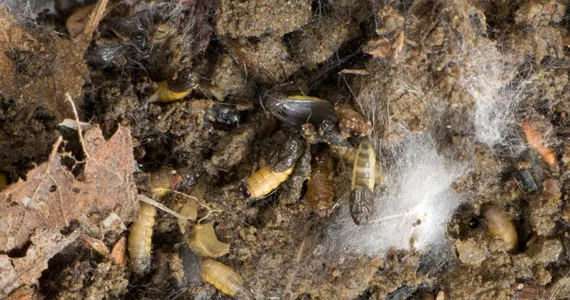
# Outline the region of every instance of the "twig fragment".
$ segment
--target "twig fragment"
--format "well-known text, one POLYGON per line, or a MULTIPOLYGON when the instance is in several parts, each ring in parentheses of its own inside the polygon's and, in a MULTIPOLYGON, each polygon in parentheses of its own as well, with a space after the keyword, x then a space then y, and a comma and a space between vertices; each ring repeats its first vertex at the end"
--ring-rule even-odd
POLYGON ((75 119, 77 125, 77 129, 79 138, 82 148, 83 151, 85 155, 85 160, 88 160, 89 156, 89 154, 87 151, 84 140, 82 132, 81 122, 79 120, 78 114, 74 103, 69 93, 65 93, 66 99, 71 104, 75 119))
POLYGON ((104 15, 105 10, 107 6, 108 0, 99 0, 95 8, 91 14, 88 22, 81 38, 86 42, 88 43, 91 39, 93 34, 99 23, 104 15))

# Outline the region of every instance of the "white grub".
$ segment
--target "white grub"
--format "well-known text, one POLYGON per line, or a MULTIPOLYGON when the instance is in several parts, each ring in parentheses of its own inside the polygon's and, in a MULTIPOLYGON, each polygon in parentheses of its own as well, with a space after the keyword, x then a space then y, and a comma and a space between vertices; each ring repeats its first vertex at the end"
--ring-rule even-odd
MULTIPOLYGON (((327 229, 327 242, 334 250, 361 253, 372 256, 381 254, 390 248, 407 249, 411 246, 418 251, 428 251, 432 246, 445 245, 447 224, 454 211, 464 199, 452 189, 452 183, 467 172, 467 168, 449 161, 437 154, 435 141, 428 133, 416 134, 408 133, 402 141, 388 147, 390 152, 387 156, 393 158, 385 172, 385 182, 376 188, 375 211, 369 225, 355 225, 349 215, 347 205, 343 205, 332 226, 327 229)), ((379 154, 379 161, 386 157, 379 154)), ((346 203, 346 199, 340 201, 346 203)))

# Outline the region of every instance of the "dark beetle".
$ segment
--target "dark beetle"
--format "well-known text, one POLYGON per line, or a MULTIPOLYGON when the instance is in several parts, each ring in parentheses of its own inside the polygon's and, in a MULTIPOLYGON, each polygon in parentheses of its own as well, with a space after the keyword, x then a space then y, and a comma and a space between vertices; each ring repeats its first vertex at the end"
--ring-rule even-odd
POLYGON ((333 105, 329 102, 319 98, 301 95, 287 96, 283 94, 275 94, 273 95, 268 95, 265 104, 268 110, 277 118, 290 126, 299 128, 306 123, 310 123, 316 126, 320 125, 326 119, 337 121, 333 105))
POLYGON ((538 190, 538 187, 535 181, 531 171, 531 165, 527 162, 518 162, 516 168, 513 175, 514 175, 515 180, 522 191, 526 193, 532 193, 538 190))
POLYGON ((114 18, 108 21, 108 26, 115 34, 126 42, 129 41, 136 47, 139 52, 146 56, 150 51, 148 27, 152 26, 148 11, 143 11, 130 18, 114 18))
POLYGON ((132 45, 124 44, 108 44, 99 46, 88 51, 85 57, 87 63, 93 67, 102 68, 107 66, 114 62, 114 61, 128 52, 134 50, 134 47, 132 45))
POLYGON ((304 149, 303 145, 299 139, 291 137, 289 138, 274 152, 269 161, 270 166, 272 171, 278 172, 282 172, 294 166, 296 162, 303 153, 304 149))
POLYGON ((537 186, 531 174, 528 169, 519 169, 514 175, 516 181, 522 191, 526 193, 531 193, 537 191, 537 186))
POLYGON ((209 116, 211 116, 216 122, 227 125, 232 126, 238 125, 240 122, 241 115, 239 110, 237 109, 235 105, 227 103, 216 103, 209 112, 209 116))
POLYGON ((176 77, 169 80, 167 84, 169 89, 174 92, 180 93, 181 92, 185 92, 196 87, 198 83, 199 76, 193 72, 191 68, 185 68, 178 72, 176 77))

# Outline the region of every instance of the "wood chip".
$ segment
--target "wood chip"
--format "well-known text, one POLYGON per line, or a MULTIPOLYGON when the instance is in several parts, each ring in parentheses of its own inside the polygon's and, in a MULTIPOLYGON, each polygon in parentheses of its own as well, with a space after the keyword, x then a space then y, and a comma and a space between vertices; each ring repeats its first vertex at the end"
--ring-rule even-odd
POLYGON ((115 245, 112 250, 110 255, 113 261, 113 262, 122 267, 125 267, 127 259, 126 258, 126 238, 122 237, 115 245))

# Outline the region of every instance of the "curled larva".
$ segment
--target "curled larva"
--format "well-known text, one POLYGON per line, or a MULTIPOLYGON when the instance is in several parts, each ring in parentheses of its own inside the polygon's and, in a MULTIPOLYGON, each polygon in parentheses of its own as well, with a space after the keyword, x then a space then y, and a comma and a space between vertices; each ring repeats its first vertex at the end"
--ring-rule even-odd
POLYGON ((228 253, 230 249, 230 245, 219 241, 216 236, 215 231, 212 224, 208 223, 204 224, 197 224, 193 226, 189 233, 188 242, 191 249, 198 254, 203 257, 208 257, 217 258, 222 256, 228 253))
POLYGON ((150 265, 152 236, 153 232, 153 226, 155 222, 156 211, 155 207, 145 203, 140 203, 140 207, 138 219, 134 222, 132 224, 129 228, 130 232, 128 240, 128 250, 131 260, 130 267, 133 272, 140 274, 145 272, 150 265))
POLYGON ((331 156, 326 150, 313 157, 312 165, 312 171, 307 184, 307 190, 306 197, 308 202, 315 212, 321 217, 326 217, 330 215, 333 204, 333 201, 335 197, 335 188, 332 180, 333 170, 333 161, 331 156))
POLYGON ((366 224, 374 211, 374 191, 377 177, 376 172, 376 159, 374 150, 369 140, 364 140, 359 146, 354 162, 352 174, 351 192, 349 200, 350 212, 352 218, 356 225, 366 224))
POLYGON ((229 267, 223 264, 218 262, 211 259, 205 259, 202 261, 201 274, 202 280, 212 285, 225 294, 230 296, 234 296, 244 289, 244 280, 239 274, 229 267))
POLYGON ((518 236, 517 231, 512 221, 508 217, 505 212, 497 207, 493 206, 488 206, 483 208, 483 215, 487 222, 489 234, 492 237, 498 238, 503 241, 504 247, 507 252, 513 252, 517 250, 518 246, 518 236))
POLYGON ((282 183, 286 180, 293 171, 294 167, 290 167, 290 168, 282 172, 273 172, 268 166, 263 167, 246 179, 247 192, 251 199, 256 199, 261 198, 267 195, 277 188, 282 183))

